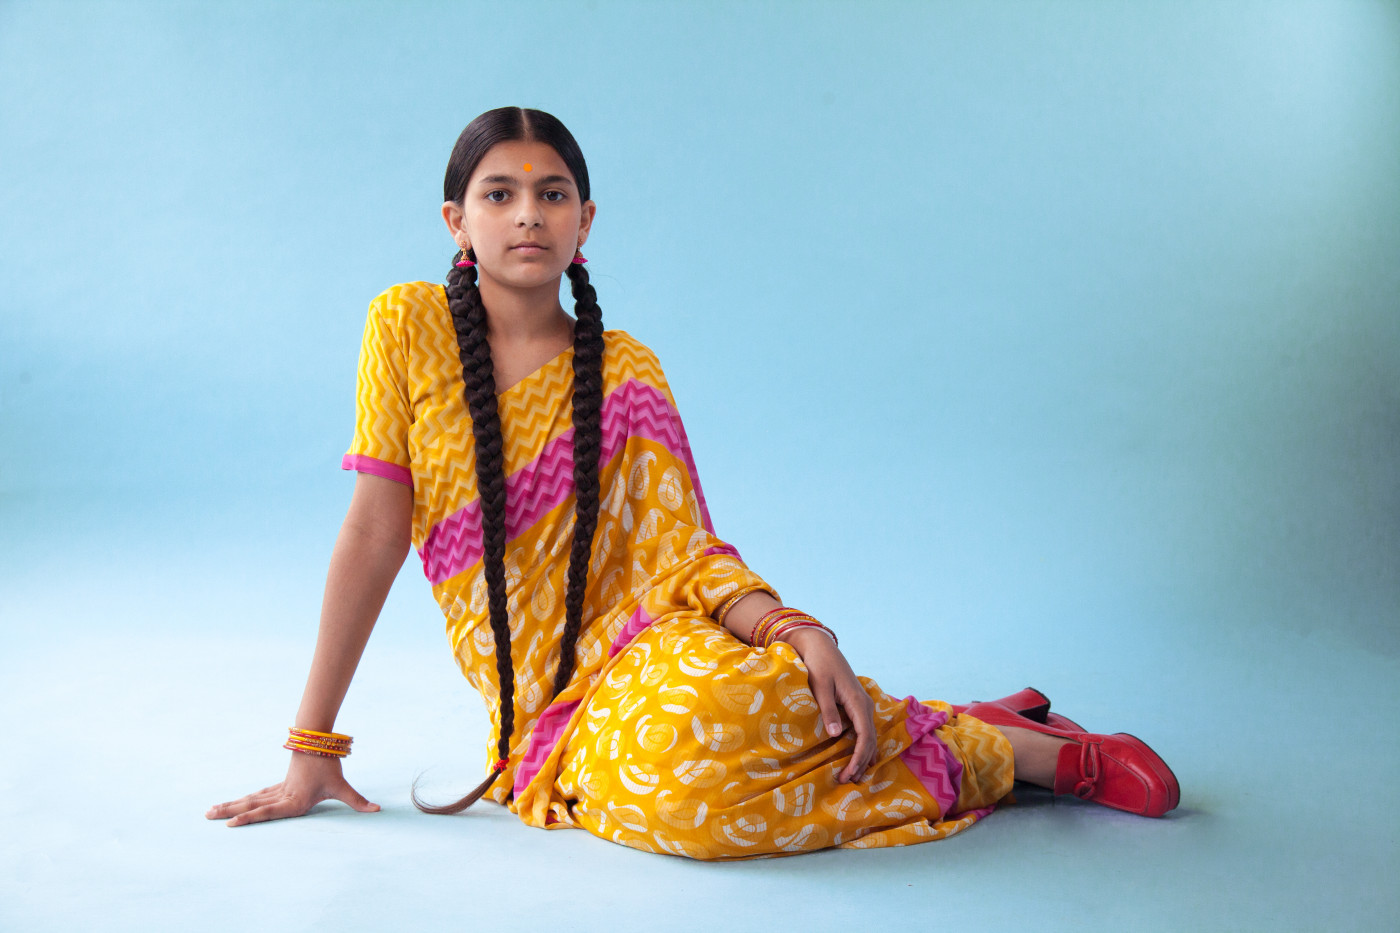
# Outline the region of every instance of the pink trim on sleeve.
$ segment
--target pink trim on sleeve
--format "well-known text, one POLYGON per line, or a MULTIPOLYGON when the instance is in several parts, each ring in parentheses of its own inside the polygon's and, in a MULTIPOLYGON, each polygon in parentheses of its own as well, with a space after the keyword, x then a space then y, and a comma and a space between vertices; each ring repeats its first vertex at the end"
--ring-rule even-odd
POLYGON ((396 464, 365 455, 345 454, 342 460, 341 468, 345 470, 352 470, 386 478, 413 488, 412 474, 410 470, 396 464))

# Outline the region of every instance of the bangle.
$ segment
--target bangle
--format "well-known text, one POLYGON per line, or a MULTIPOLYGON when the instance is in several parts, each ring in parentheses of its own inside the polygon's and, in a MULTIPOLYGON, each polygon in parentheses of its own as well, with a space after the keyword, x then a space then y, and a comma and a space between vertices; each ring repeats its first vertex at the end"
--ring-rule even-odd
POLYGON ((764 614, 756 624, 750 634, 750 644, 759 647, 766 647, 770 644, 769 633, 776 624, 789 618, 806 617, 806 614, 789 607, 781 606, 764 614))
POLYGON ((755 590, 741 590, 724 600, 716 610, 713 617, 718 624, 723 625, 723 620, 732 607, 736 603, 742 598, 755 590))
POLYGON ((333 733, 326 733, 290 727, 289 737, 283 747, 290 750, 325 757, 341 758, 349 755, 353 739, 349 736, 333 733))
POLYGON ((809 620, 794 620, 780 626, 772 632, 771 641, 779 641, 787 632, 803 627, 816 627, 834 640, 832 641, 839 646, 839 640, 832 630, 815 619, 809 620))
POLYGON ((750 636, 751 646, 766 648, 788 631, 798 627, 809 626, 820 628, 838 644, 839 642, 834 632, 807 613, 785 606, 781 606, 764 614, 754 628, 750 636))
POLYGON ((310 747, 305 747, 289 742, 284 744, 283 748, 302 753, 316 756, 334 758, 342 758, 348 755, 348 751, 341 753, 321 750, 310 747))

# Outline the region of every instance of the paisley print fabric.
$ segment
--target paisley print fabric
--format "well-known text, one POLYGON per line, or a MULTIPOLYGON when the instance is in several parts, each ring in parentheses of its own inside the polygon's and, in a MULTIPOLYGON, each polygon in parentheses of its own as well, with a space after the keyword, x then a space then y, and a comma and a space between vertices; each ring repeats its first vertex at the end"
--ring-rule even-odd
MULTIPOLYGON (((579 827, 633 848, 706 859, 778 856, 820 848, 900 845, 943 838, 975 822, 1011 790, 1011 749, 999 731, 938 702, 893 697, 861 678, 875 702, 880 756, 863 783, 845 786, 834 781, 855 746, 853 735, 825 736, 800 656, 785 644, 755 650, 712 621, 718 606, 735 593, 773 589, 714 531, 686 433, 658 360, 650 350, 622 330, 605 331, 599 514, 574 676, 558 697, 549 696, 564 622, 563 596, 573 524, 571 348, 499 395, 507 490, 507 588, 516 688, 516 714, 509 768, 487 793, 532 826, 551 828, 579 827)), ((360 356, 355 433, 341 466, 388 477, 414 488, 413 541, 446 621, 448 639, 460 668, 488 705, 493 730, 484 745, 484 766, 494 760, 500 711, 493 638, 487 618, 472 434, 448 304, 442 286, 418 281, 389 288, 371 303, 360 356)))

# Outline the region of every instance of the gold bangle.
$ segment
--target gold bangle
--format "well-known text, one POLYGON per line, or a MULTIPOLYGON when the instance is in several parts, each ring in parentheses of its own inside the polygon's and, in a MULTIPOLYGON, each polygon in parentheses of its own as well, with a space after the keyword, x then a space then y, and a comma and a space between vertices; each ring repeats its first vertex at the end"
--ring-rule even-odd
POLYGON ((758 588, 742 589, 724 600, 716 610, 714 615, 715 621, 721 625, 724 625, 724 619, 728 613, 739 600, 751 593, 758 591, 759 587, 758 588))

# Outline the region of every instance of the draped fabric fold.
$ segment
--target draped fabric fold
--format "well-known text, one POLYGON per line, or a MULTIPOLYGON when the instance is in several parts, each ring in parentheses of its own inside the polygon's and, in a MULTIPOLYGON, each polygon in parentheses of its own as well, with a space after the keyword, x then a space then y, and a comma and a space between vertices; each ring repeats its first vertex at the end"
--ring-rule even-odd
MULTIPOLYGON (((564 623, 564 595, 573 524, 572 348, 499 394, 507 491, 507 588, 515 682, 515 725, 509 770, 487 793, 532 826, 579 827, 633 848, 705 859, 768 857, 830 846, 900 845, 942 838, 973 823, 1011 790, 1011 753, 1000 732, 939 702, 892 698, 862 677, 876 705, 878 761, 862 784, 840 785, 834 779, 853 751, 853 735, 826 736, 800 658, 788 645, 752 649, 712 620, 714 611, 734 593, 775 589, 746 566, 736 547, 716 536, 685 429, 656 355, 623 330, 605 331, 599 514, 573 678, 557 698, 549 696, 564 623)), ((356 431, 343 465, 410 483, 414 492, 413 536, 460 668, 486 702, 491 718, 484 765, 493 762, 500 710, 493 638, 487 616, 472 435, 448 305, 441 286, 418 282, 389 288, 372 302, 360 358, 356 431)))

